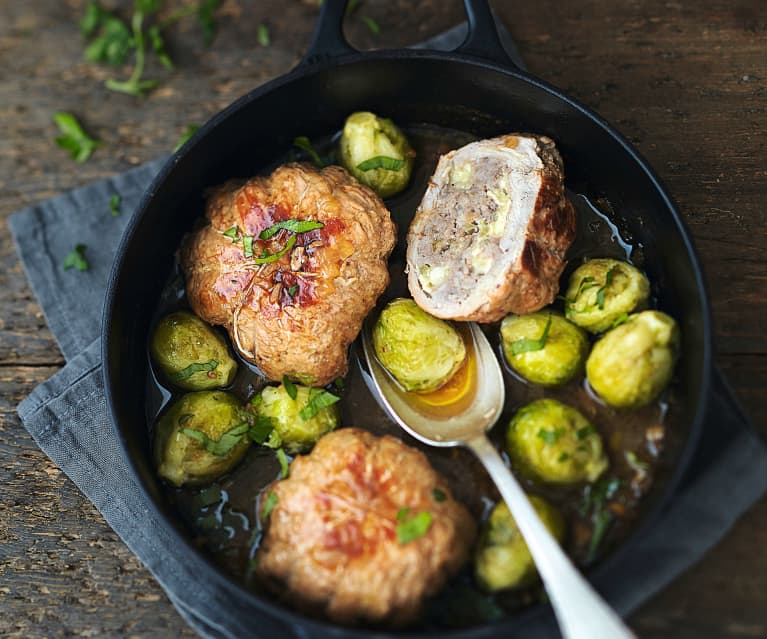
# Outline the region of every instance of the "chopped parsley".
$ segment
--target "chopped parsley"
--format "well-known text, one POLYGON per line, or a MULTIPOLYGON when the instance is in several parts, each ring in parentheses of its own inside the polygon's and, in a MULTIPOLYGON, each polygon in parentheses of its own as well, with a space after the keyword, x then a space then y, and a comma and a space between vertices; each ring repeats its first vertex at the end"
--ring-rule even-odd
POLYGON ((304 408, 300 411, 299 415, 304 421, 315 417, 319 411, 334 404, 340 400, 340 397, 323 390, 315 390, 310 393, 310 399, 304 408))
POLYGON ((191 138, 200 128, 200 126, 195 124, 189 124, 184 131, 178 141, 173 150, 175 152, 181 149, 191 138))
POLYGON ((304 136, 299 136, 294 139, 293 144, 295 146, 302 149, 307 152, 312 160, 318 168, 323 168, 326 164, 320 157, 312 145, 308 137, 304 136))
POLYGON ((405 160, 386 156, 376 156, 359 163, 356 168, 362 171, 367 171, 381 168, 393 171, 399 171, 405 166, 405 160))
POLYGON ((181 370, 169 376, 174 381, 181 381, 188 378, 192 375, 199 372, 213 372, 217 367, 219 363, 215 360, 211 360, 207 362, 201 362, 193 363, 181 370))
POLYGON ((255 421, 251 426, 248 433, 251 440, 259 444, 264 444, 269 438, 274 428, 271 419, 262 415, 256 415, 255 421))
POLYGON ((271 238, 283 229, 295 233, 305 233, 317 229, 324 228, 324 223, 311 220, 300 220, 291 218, 276 223, 260 232, 259 239, 263 240, 267 240, 271 238))
POLYGON ((437 488, 435 488, 432 492, 434 500, 438 502, 444 502, 447 498, 447 497, 446 493, 441 490, 437 488))
POLYGON ((257 40, 260 46, 264 47, 268 47, 270 44, 270 33, 269 28, 263 23, 258 25, 257 30, 257 40))
POLYGON ((277 459, 280 465, 281 470, 280 475, 281 479, 286 479, 289 475, 289 462, 286 454, 282 447, 276 449, 276 453, 277 459))
POLYGON ((87 247, 83 244, 77 244, 72 252, 66 256, 63 262, 63 267, 65 271, 73 268, 79 271, 88 271, 89 265, 84 255, 84 253, 87 247))
POLYGON ((97 140, 87 135, 78 121, 73 115, 65 112, 56 112, 53 118, 54 122, 62 134, 54 139, 58 146, 68 151, 73 159, 78 163, 82 163, 88 160, 99 143, 97 140))
POLYGON ((605 293, 606 289, 611 285, 613 278, 614 271, 616 270, 617 266, 613 266, 607 273, 605 279, 605 284, 598 289, 596 296, 596 304, 600 310, 604 310, 604 306, 605 300, 604 301, 605 293))
POLYGON ((295 384, 284 374, 282 382, 285 389, 288 395, 292 400, 296 400, 297 396, 297 388, 295 384))
POLYGON ((623 483, 619 478, 602 478, 595 483, 587 487, 584 495, 584 499, 579 510, 584 517, 589 513, 592 524, 592 535, 587 552, 586 562, 590 564, 595 558, 598 550, 613 520, 614 516, 608 507, 608 501, 613 498, 623 483))
POLYGON ((181 432, 186 435, 198 441, 208 453, 218 456, 223 456, 229 453, 236 445, 240 443, 248 432, 249 426, 246 422, 236 426, 222 434, 218 441, 210 438, 204 433, 195 429, 183 428, 181 432))
MULTIPOLYGON (((296 243, 296 235, 291 235, 283 248, 275 253, 269 254, 265 252, 260 256, 254 259, 254 264, 264 264, 273 262, 277 260, 293 248, 296 243)), ((252 257, 252 236, 246 236, 246 237, 251 237, 250 248, 250 255, 248 255, 246 247, 245 257, 252 257)))
POLYGON ((554 444, 557 440, 565 434, 565 428, 556 428, 558 429, 550 430, 540 429, 537 434, 537 437, 544 441, 548 445, 554 444))
POLYGON ((598 431, 595 426, 591 424, 585 426, 580 428, 576 431, 575 436, 577 440, 581 441, 594 434, 598 431))
POLYGON ((244 257, 248 258, 254 256, 253 250, 253 246, 254 236, 246 235, 243 238, 243 245, 244 257))
POLYGON ((629 317, 628 313, 623 312, 619 315, 613 322, 610 328, 615 328, 628 321, 629 317))
POLYGON ((235 225, 223 232, 224 236, 228 237, 231 241, 233 243, 237 242, 239 235, 239 228, 235 225))
POLYGON ((265 523, 268 519, 272 511, 277 504, 279 500, 277 494, 271 491, 267 494, 261 514, 261 521, 265 523))
POLYGON ((511 347, 512 355, 516 356, 523 353, 542 350, 545 346, 551 326, 551 314, 549 314, 546 324, 541 335, 538 339, 525 338, 521 338, 512 342, 511 347))
POLYGON ((291 297, 295 295, 299 288, 297 284, 295 284, 291 286, 286 290, 291 297))
POLYGON ((110 198, 109 203, 110 211, 112 216, 119 216, 121 213, 120 207, 121 203, 121 196, 118 194, 113 194, 110 198))
POLYGON ((344 389, 345 384, 344 379, 343 377, 339 377, 334 380, 333 384, 336 389, 340 391, 344 389))
POLYGON ((421 537, 427 533, 432 523, 432 517, 429 512, 423 511, 408 519, 409 509, 403 509, 397 514, 397 519, 400 523, 396 527, 397 540, 400 545, 409 543, 421 537))

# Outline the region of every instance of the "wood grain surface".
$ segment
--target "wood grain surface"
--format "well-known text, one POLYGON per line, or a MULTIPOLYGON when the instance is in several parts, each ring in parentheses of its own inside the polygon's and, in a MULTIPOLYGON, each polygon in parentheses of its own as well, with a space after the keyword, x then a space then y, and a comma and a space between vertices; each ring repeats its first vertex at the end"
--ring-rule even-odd
MULTIPOLYGON (((693 234, 707 274, 713 307, 719 362, 763 435, 767 430, 761 411, 767 408, 767 210, 767 10, 763 0, 575 0, 497 1, 493 5, 511 30, 531 70, 597 110, 635 143, 667 184, 693 234)), ((192 19, 170 29, 169 48, 178 68, 170 75, 153 66, 149 71, 165 80, 146 100, 105 91, 102 80, 115 71, 85 62, 78 24, 85 3, 77 0, 27 0, 0 4, 0 216, 73 187, 107 176, 168 152, 189 123, 201 123, 249 89, 294 67, 308 43, 318 11, 316 0, 225 0, 218 16, 218 36, 208 49, 192 19), (54 142, 53 112, 72 111, 102 144, 86 164, 75 164, 54 142), (259 47, 256 28, 263 22, 270 28, 271 45, 259 47)), ((146 569, 135 559, 76 488, 38 449, 15 415, 16 403, 64 364, 26 281, 4 223, 0 235, 0 637, 193 637, 146 569)), ((767 499, 760 500, 707 557, 631 617, 630 623, 641 637, 688 639, 767 637, 767 499)), ((419 41, 462 20, 461 2, 367 0, 347 21, 347 36, 358 48, 393 47, 419 41), (376 19, 381 33, 373 34, 360 18, 363 14, 376 19)), ((129 14, 130 1, 105 3, 129 14)))

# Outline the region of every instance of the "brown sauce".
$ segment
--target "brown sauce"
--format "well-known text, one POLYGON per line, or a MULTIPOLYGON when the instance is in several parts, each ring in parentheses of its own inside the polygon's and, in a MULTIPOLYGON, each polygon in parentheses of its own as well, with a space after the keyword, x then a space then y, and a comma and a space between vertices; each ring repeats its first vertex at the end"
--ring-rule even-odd
MULTIPOLYGON (((668 421, 673 419, 673 385, 656 402, 636 411, 619 411, 605 405, 593 395, 582 376, 563 387, 545 388, 526 382, 504 364, 497 323, 483 326, 503 365, 507 396, 503 414, 490 436, 502 452, 506 424, 517 409, 536 398, 553 397, 578 408, 600 430, 611 462, 604 476, 612 489, 605 506, 611 523, 597 549, 590 548, 594 524, 587 486, 551 487, 523 480, 526 489, 551 501, 561 511, 569 525, 565 548, 580 567, 588 568, 623 540, 642 513, 641 497, 648 492, 662 453, 663 437, 668 421)), ((254 444, 245 459, 235 470, 204 489, 167 487, 167 496, 189 528, 197 545, 223 566, 232 576, 257 591, 261 590, 252 573, 253 561, 261 536, 257 514, 265 487, 279 477, 280 469, 273 450, 254 444)), ((357 426, 378 434, 391 434, 425 451, 435 468, 445 476, 457 498, 464 502, 481 522, 500 497, 478 461, 466 450, 429 448, 408 437, 388 417, 367 386, 361 371, 362 351, 355 342, 350 351, 350 370, 342 389, 328 388, 340 396, 341 426, 357 426)), ((408 136, 418 155, 409 188, 386 202, 399 229, 399 242, 390 260, 391 284, 380 300, 375 313, 391 298, 409 296, 404 272, 406 232, 439 156, 476 138, 462 132, 424 125, 407 128, 408 136)), ((469 565, 427 606, 421 627, 434 629, 472 625, 504 616, 542 599, 541 587, 488 595, 475 588, 469 565)), ((642 246, 632 243, 614 224, 608 202, 589 200, 585 185, 568 184, 571 198, 578 212, 578 235, 569 253, 570 265, 560 281, 564 289, 569 273, 586 257, 611 257, 630 261, 641 270, 643 263, 642 246)), ((418 399, 425 411, 441 412, 445 400, 455 393, 470 399, 472 392, 472 362, 470 358, 451 385, 418 399)), ((182 392, 167 386, 150 370, 146 409, 149 428, 168 403, 182 392)), ((229 390, 245 401, 267 383, 256 367, 240 359, 239 373, 229 390)), ((188 307, 184 296, 183 279, 176 267, 156 308, 156 319, 174 310, 188 307)), ((336 136, 314 145, 323 153, 332 150, 336 136)), ((294 157, 293 150, 263 173, 294 157)))

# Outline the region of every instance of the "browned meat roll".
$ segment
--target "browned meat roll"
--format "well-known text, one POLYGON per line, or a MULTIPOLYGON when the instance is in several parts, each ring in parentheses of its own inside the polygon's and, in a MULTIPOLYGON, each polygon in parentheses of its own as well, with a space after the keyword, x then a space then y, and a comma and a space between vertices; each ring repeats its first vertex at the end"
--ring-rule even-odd
POLYGON ((434 594, 467 559, 475 534, 475 523, 466 508, 454 500, 443 478, 434 471, 423 453, 390 436, 378 437, 359 429, 345 428, 322 437, 309 456, 297 457, 290 466, 290 477, 273 485, 274 497, 265 499, 275 504, 269 516, 267 532, 257 555, 259 575, 292 602, 342 623, 365 621, 399 625, 410 621, 417 615, 426 596, 434 594))
POLYGON ((562 160, 552 140, 544 136, 516 133, 472 143, 442 156, 409 229, 407 255, 409 289, 418 305, 431 314, 444 319, 485 322, 497 321, 510 312, 522 314, 537 310, 554 300, 559 287, 558 280, 565 265, 565 253, 575 236, 575 211, 564 194, 562 160))
POLYGON ((319 170, 305 164, 286 164, 267 177, 255 177, 243 183, 227 183, 213 191, 205 210, 209 224, 187 237, 181 249, 181 264, 186 277, 187 297, 195 313, 208 322, 226 326, 240 355, 258 365, 270 379, 279 380, 285 375, 309 385, 322 386, 347 373, 347 348, 359 332, 363 319, 388 284, 387 259, 396 242, 396 228, 386 207, 373 191, 354 180, 343 168, 332 166, 319 170))

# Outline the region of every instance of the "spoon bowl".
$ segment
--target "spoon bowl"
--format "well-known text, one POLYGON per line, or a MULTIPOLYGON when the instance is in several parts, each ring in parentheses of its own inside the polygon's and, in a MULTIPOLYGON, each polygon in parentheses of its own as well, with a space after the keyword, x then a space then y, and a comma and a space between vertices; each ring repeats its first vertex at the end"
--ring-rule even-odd
POLYGON ((468 403, 456 404, 456 412, 446 411, 439 415, 424 409, 416 394, 403 391, 376 358, 370 322, 366 320, 362 332, 362 344, 372 386, 383 406, 398 425, 415 438, 428 445, 440 447, 466 446, 475 453, 497 486, 527 544, 550 599, 563 637, 567 639, 629 639, 635 636, 575 567, 540 520, 524 492, 486 435, 499 419, 504 406, 505 390, 501 368, 491 346, 481 329, 474 323, 467 323, 470 338, 467 345, 476 361, 476 379, 468 403))

